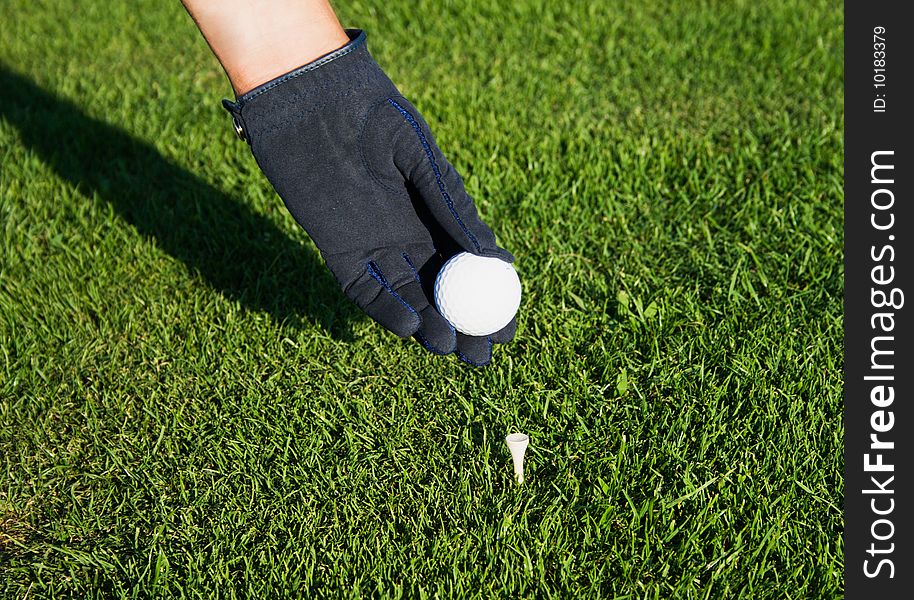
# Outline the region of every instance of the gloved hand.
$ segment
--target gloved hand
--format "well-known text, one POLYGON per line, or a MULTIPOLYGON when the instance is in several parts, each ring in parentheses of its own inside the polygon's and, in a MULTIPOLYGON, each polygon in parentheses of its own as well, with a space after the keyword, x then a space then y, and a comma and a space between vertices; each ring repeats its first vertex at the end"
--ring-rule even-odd
POLYGON ((257 162, 298 223, 309 233, 346 295, 375 320, 400 337, 414 336, 425 348, 439 355, 456 351, 462 361, 481 366, 490 362, 492 345, 512 340, 517 321, 489 337, 472 337, 456 332, 430 302, 434 280, 444 260, 461 250, 514 262, 511 253, 497 246, 494 234, 480 219, 473 202, 464 189, 461 178, 439 150, 423 117, 399 92, 368 53, 364 32, 349 29, 350 43, 332 53, 246 93, 234 102, 222 102, 233 116, 236 130, 250 145, 257 162))

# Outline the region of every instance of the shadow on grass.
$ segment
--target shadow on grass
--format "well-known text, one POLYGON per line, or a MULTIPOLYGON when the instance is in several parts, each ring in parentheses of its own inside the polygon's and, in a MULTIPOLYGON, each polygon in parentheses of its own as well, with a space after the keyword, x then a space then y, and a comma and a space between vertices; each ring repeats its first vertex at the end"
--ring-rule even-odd
POLYGON ((143 235, 154 240, 156 245, 198 273, 210 286, 247 307, 270 314, 277 321, 301 325, 302 315, 324 326, 336 339, 351 339, 350 323, 359 315, 316 254, 290 238, 273 223, 238 200, 209 185, 199 177, 170 162, 153 147, 110 124, 87 115, 71 102, 57 97, 0 64, 0 117, 18 129, 23 144, 37 155, 60 176, 87 196, 97 195, 143 235))

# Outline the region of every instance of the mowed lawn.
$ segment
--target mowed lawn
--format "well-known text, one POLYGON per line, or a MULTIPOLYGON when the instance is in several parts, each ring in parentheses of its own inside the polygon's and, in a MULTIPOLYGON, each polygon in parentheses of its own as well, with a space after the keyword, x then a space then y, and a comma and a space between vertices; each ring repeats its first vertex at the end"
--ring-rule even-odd
POLYGON ((4 2, 0 9, 0 594, 3 598, 356 596, 409 597, 832 598, 842 595, 843 16, 841 2, 752 0, 740 2, 336 1, 344 25, 365 28, 375 58, 424 115, 503 245, 515 253, 524 288, 517 341, 497 349, 492 366, 477 370, 389 334, 350 304, 235 135, 219 101, 231 92, 222 71, 178 2, 4 2), (514 430, 530 434, 526 482, 515 486, 503 437, 514 430))

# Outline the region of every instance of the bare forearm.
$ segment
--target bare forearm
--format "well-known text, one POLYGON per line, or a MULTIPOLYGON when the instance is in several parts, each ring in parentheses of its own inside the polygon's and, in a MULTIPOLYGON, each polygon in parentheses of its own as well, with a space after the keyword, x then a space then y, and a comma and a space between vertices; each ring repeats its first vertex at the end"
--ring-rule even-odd
POLYGON ((226 72, 236 92, 242 94, 261 84, 347 44, 348 38, 327 0, 181 0, 194 20, 226 72))

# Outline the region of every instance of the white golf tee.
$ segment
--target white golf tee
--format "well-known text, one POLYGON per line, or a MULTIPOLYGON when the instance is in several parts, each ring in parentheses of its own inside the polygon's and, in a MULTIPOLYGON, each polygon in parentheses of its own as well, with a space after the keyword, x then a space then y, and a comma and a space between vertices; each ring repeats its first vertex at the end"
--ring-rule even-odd
POLYGON ((529 437, 521 433, 514 433, 506 436, 506 442, 510 451, 512 456, 515 476, 518 483, 523 483, 524 477, 524 468, 523 464, 525 452, 529 443, 529 437))

